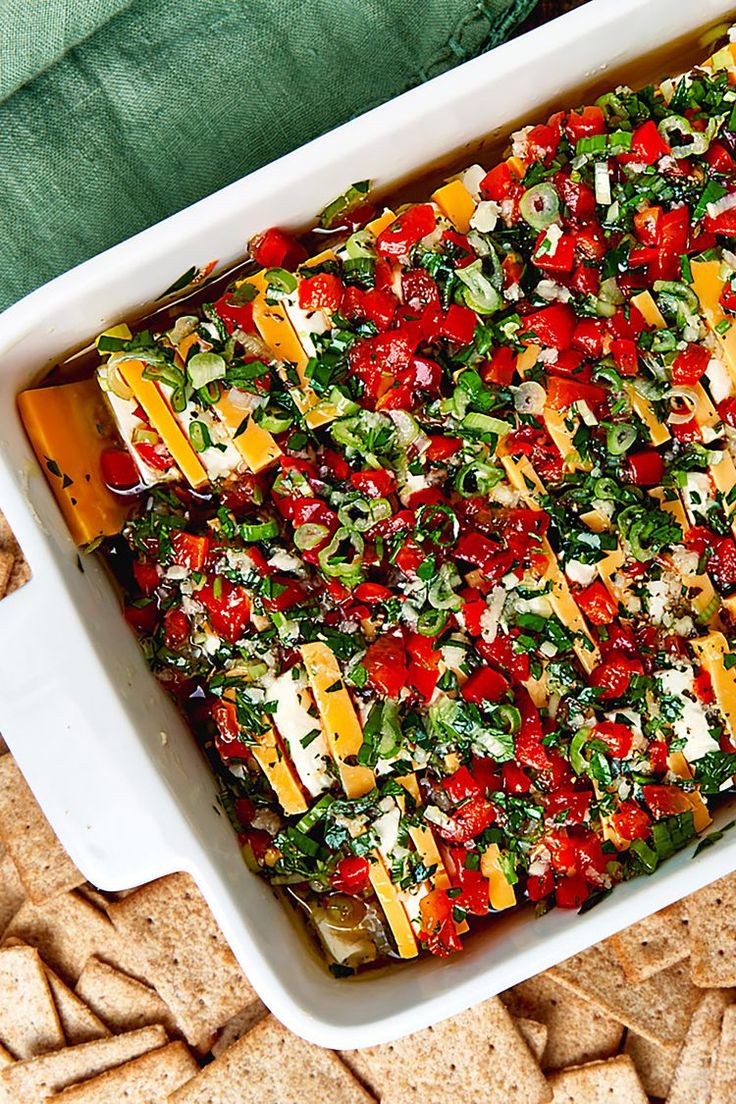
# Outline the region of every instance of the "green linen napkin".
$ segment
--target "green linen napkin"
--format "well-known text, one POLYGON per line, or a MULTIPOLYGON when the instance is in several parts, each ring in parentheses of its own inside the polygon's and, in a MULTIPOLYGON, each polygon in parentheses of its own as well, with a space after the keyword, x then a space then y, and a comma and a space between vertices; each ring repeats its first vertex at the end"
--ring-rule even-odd
POLYGON ((48 279, 323 132, 503 40, 534 7, 534 0, 165 0, 3 0, 0 11, 0 309, 48 279))

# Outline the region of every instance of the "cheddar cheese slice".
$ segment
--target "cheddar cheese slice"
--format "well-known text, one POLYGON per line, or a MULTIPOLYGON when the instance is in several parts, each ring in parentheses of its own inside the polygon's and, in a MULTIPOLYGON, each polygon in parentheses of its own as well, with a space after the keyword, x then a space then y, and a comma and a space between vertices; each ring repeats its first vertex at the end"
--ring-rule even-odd
POLYGON ((670 439, 670 432, 666 425, 660 422, 648 400, 638 392, 632 383, 625 383, 624 390, 634 411, 648 429, 651 443, 655 446, 661 445, 670 439))
POLYGON ((500 851, 498 845, 494 843, 488 846, 481 856, 480 868, 482 873, 489 881, 489 901, 492 908, 499 911, 514 907, 517 903, 514 888, 508 881, 500 864, 500 851))
POLYGON ((156 383, 144 377, 145 364, 140 360, 120 361, 119 371, 124 381, 130 388, 138 402, 145 412, 151 424, 161 437, 180 471, 192 487, 199 487, 209 480, 205 469, 156 383))
POLYGON ((727 669, 725 665, 725 657, 730 654, 730 648, 724 634, 715 630, 705 636, 691 641, 694 652, 701 664, 709 674, 717 703, 726 723, 732 742, 736 737, 736 668, 727 669))
POLYGON ((393 210, 386 208, 380 216, 366 224, 366 229, 377 238, 383 230, 394 222, 397 216, 393 210))
MULTIPOLYGON (((719 609, 721 602, 707 574, 681 575, 684 584, 695 592, 690 600, 693 608, 699 616, 705 613, 709 614, 704 623, 717 624, 719 620, 719 609)), ((680 526, 685 536, 688 532, 691 526, 680 498, 666 499, 661 488, 655 488, 649 493, 659 501, 661 509, 669 513, 680 526)))
POLYGON ((100 458, 104 450, 118 445, 110 414, 96 380, 92 378, 78 382, 26 391, 18 396, 18 405, 22 420, 40 465, 49 478, 50 485, 74 540, 80 546, 99 538, 119 534, 130 510, 124 500, 112 494, 101 479, 100 458))
POLYGON ((550 585, 550 590, 547 596, 554 613, 565 626, 578 637, 575 644, 575 651, 585 671, 590 674, 599 662, 599 652, 591 637, 583 616, 575 602, 566 579, 546 538, 541 545, 541 550, 548 559, 548 566, 543 577, 550 585))
POLYGON ((330 753, 338 767, 343 787, 348 797, 353 798, 361 796, 371 790, 375 784, 374 773, 367 767, 346 762, 357 754, 363 744, 363 734, 359 719, 344 683, 340 667, 331 649, 321 641, 301 645, 301 653, 314 698, 321 718, 330 753))
MULTIPOLYGON (((263 735, 253 736, 258 742, 249 748, 254 758, 273 789, 280 804, 287 815, 301 815, 307 811, 308 805, 297 775, 280 743, 277 734, 270 726, 263 735)), ((228 690, 221 700, 237 725, 236 705, 233 699, 234 691, 228 690)))
POLYGON ((733 319, 726 315, 720 303, 720 297, 724 288, 724 281, 720 275, 720 263, 717 259, 711 261, 691 261, 692 286, 700 302, 703 315, 721 350, 734 386, 736 386, 736 327, 733 323, 733 319))
POLYGON ((466 234, 470 228, 470 220, 475 212, 476 204, 473 198, 461 180, 457 179, 449 182, 433 192, 431 197, 443 213, 460 233, 466 234))
MULTIPOLYGON (((709 811, 699 792, 695 791, 682 791, 682 796, 687 807, 693 812, 693 825, 697 833, 702 832, 712 821, 709 811)), ((693 773, 683 753, 679 751, 675 751, 668 756, 667 763, 670 770, 680 778, 689 780, 693 778, 693 773)))
POLYGON ((227 393, 224 389, 214 408, 218 416, 232 435, 234 443, 252 472, 257 473, 271 466, 283 453, 271 434, 253 421, 252 417, 233 404, 227 393), (244 429, 239 430, 247 416, 247 422, 244 429))
POLYGON ((378 852, 374 851, 371 856, 369 877, 375 893, 378 898, 394 937, 400 957, 406 959, 415 957, 418 953, 418 946, 411 923, 404 905, 400 898, 400 892, 391 881, 385 862, 378 852))
POLYGON ((647 324, 658 329, 663 329, 667 327, 667 324, 650 292, 646 290, 632 297, 631 302, 638 310, 647 324))

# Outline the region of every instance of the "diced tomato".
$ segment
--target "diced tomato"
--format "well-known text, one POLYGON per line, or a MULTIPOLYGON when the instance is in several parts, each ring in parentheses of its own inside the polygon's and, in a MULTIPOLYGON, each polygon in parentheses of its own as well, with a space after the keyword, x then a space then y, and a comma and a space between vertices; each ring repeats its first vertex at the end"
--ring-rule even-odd
POLYGON ((441 335, 461 345, 466 345, 472 342, 477 321, 475 313, 467 307, 452 303, 445 314, 441 327, 441 335))
POLYGON ((453 883, 463 891, 452 898, 453 904, 474 915, 482 916, 487 914, 490 906, 488 881, 478 869, 470 869, 465 866, 466 852, 465 848, 460 847, 448 850, 451 860, 453 883))
POLYGON ((655 773, 664 773, 668 768, 667 760, 669 755, 669 749, 667 744, 663 739, 650 741, 647 751, 647 756, 651 765, 652 769, 655 773))
POLYGON ((544 806, 546 817, 554 820, 555 825, 564 824, 568 825, 581 824, 586 819, 593 794, 590 790, 575 790, 569 787, 558 789, 552 793, 543 795, 541 799, 544 806))
POLYGON ((591 685, 602 690, 601 697, 605 700, 620 697, 627 690, 634 675, 643 674, 643 666, 640 660, 632 659, 614 652, 610 657, 606 659, 594 669, 590 676, 591 685))
POLYGON ((491 667, 482 667, 473 672, 461 688, 461 695, 465 700, 479 705, 486 701, 496 702, 505 696, 509 687, 508 681, 491 667))
POLYGON ((411 359, 421 338, 419 323, 410 323, 373 337, 360 339, 350 350, 349 358, 350 368, 363 382, 367 398, 375 401, 390 388, 399 374, 410 366, 411 359))
POLYGON ((358 490, 369 497, 385 497, 396 490, 396 480, 393 472, 385 469, 374 469, 350 473, 350 483, 358 490))
POLYGON ((596 724, 591 731, 591 738, 603 742, 606 746, 611 757, 619 759, 627 757, 633 746, 633 733, 630 727, 621 723, 605 721, 596 724))
POLYGON ((458 804, 469 798, 480 794, 480 787, 467 766, 461 766, 451 775, 442 780, 441 785, 453 802, 458 804))
POLYGON ((559 125, 551 125, 549 123, 533 126, 527 135, 527 160, 532 162, 537 161, 543 161, 546 165, 550 164, 558 148, 561 132, 559 125))
POLYGON ((622 802, 617 811, 611 815, 610 821, 615 832, 624 840, 631 841, 638 839, 646 839, 650 832, 650 818, 646 811, 633 800, 622 802))
POLYGON ((533 263, 541 270, 556 273, 568 273, 572 271, 575 260, 575 240, 571 234, 564 234, 558 239, 553 252, 544 247, 547 240, 547 231, 541 231, 538 237, 532 256, 533 263))
POLYGON ((178 608, 172 608, 167 611, 164 617, 164 629, 166 646, 170 649, 175 650, 185 643, 188 638, 190 628, 190 624, 189 620, 182 610, 178 608))
POLYGON ((528 314, 523 321, 523 329, 530 332, 546 347, 561 349, 566 349, 571 346, 573 334, 577 324, 577 319, 573 309, 566 304, 558 303, 528 314))
POLYGON ((406 685, 408 676, 406 654, 403 638, 399 636, 382 634, 369 646, 362 661, 368 675, 368 679, 374 689, 389 698, 396 699, 406 685))
POLYGON ((150 596, 158 587, 160 580, 159 572, 155 564, 144 561, 136 560, 133 564, 133 575, 138 586, 145 595, 150 596))
POLYGON ((136 606, 130 605, 126 605, 124 609, 124 615, 127 622, 140 634, 151 634, 156 627, 158 619, 158 608, 155 601, 151 601, 141 605, 136 606))
POLYGON ((357 895, 369 885, 370 869, 370 863, 366 858, 352 855, 342 858, 338 863, 336 869, 331 879, 332 888, 336 891, 350 895, 357 895))
POLYGON ((367 582, 359 584, 355 589, 354 595, 357 600, 368 605, 374 605, 379 604, 388 600, 392 597, 392 592, 389 588, 377 583, 367 582))
POLYGON ((494 806, 478 793, 468 799, 451 814, 450 823, 437 826, 437 832, 444 839, 450 842, 464 844, 478 836, 496 820, 496 811, 494 806))
POLYGON ((250 243, 250 253, 257 264, 266 269, 283 267, 289 269, 296 268, 307 256, 307 251, 292 234, 279 228, 272 228, 253 238, 250 243))
POLYGON ((653 447, 627 456, 626 460, 628 476, 631 482, 637 486, 643 487, 659 485, 662 481, 664 474, 664 462, 662 457, 653 447))
POLYGON ((247 594, 243 588, 232 583, 222 575, 208 580, 202 588, 196 592, 196 597, 205 607, 210 625, 214 633, 230 643, 235 643, 239 640, 250 617, 250 601, 247 594))
POLYGON ((334 311, 339 310, 343 299, 344 287, 341 280, 336 275, 324 272, 310 277, 301 277, 298 288, 298 300, 300 308, 306 311, 311 311, 323 309, 334 311))
POLYGON ((499 581, 510 569, 513 563, 513 553, 502 548, 499 544, 476 532, 469 532, 461 535, 455 549, 455 556, 460 559, 477 567, 488 581, 499 581))
POLYGON ((433 205, 426 203, 412 206, 403 212, 388 226, 379 235, 376 242, 376 249, 380 255, 388 257, 399 257, 406 256, 414 245, 434 230, 436 223, 436 216, 433 205))
POLYGON ((597 106, 586 106, 579 112, 570 112, 565 123, 565 130, 570 142, 574 144, 581 138, 606 133, 606 125, 602 109, 597 106))
POLYGON ((517 682, 524 683, 530 676, 530 659, 528 653, 514 651, 512 644, 521 631, 514 629, 506 634, 498 633, 493 642, 481 640, 476 641, 475 645, 478 652, 486 661, 493 664, 517 682))
POLYGON ((512 760, 503 764, 501 768, 501 785, 503 790, 508 793, 518 794, 529 792, 532 786, 532 782, 527 773, 524 769, 512 760))
POLYGON ((419 568, 426 558, 424 550, 413 539, 409 538, 404 544, 397 554, 394 561, 397 567, 408 577, 414 577, 419 568))
POLYGON ((433 639, 418 633, 408 633, 406 640, 406 644, 409 661, 408 667, 407 682, 419 695, 428 700, 432 697, 439 677, 440 652, 433 648, 433 639))
POLYGON ((518 181, 506 162, 501 162, 488 172, 480 184, 480 192, 483 198, 499 202, 508 197, 513 191, 518 189, 518 181))
POLYGON ((682 206, 663 213, 658 220, 658 245, 661 252, 670 257, 677 263, 679 270, 679 256, 687 250, 690 224, 689 210, 687 206, 682 206))
POLYGON ((688 811, 691 807, 685 793, 675 785, 666 785, 651 784, 642 786, 642 791, 644 799, 656 820, 688 811))
POLYGON ((462 944, 452 915, 453 903, 445 890, 435 889, 421 897, 420 910, 423 931, 421 936, 426 944, 429 951, 437 956, 444 957, 462 949, 462 944))
MULTIPOLYGON (((262 597, 263 605, 270 612, 285 612, 304 601, 306 595, 303 584, 298 580, 287 577, 272 576, 271 585, 272 593, 270 597, 262 597)), ((338 600, 344 600, 345 594, 344 590, 338 590, 338 600)), ((324 585, 330 592, 329 583, 336 580, 325 580, 324 585)))
POLYGON ((670 153, 670 147, 660 135, 655 122, 650 119, 633 131, 631 149, 618 155, 618 160, 624 163, 640 163, 652 165, 662 157, 670 153))
POLYGON ((401 280, 404 304, 411 309, 421 313, 426 308, 430 306, 439 309, 440 304, 439 291, 435 280, 425 268, 411 268, 403 270, 401 280))
POLYGON ((557 907, 564 909, 579 909, 589 895, 589 888, 584 878, 578 875, 573 875, 562 879, 555 888, 555 900, 557 907))
POLYGON ((623 376, 634 376, 638 374, 639 367, 638 360, 638 354, 636 345, 632 340, 626 339, 615 339, 610 342, 611 353, 619 373, 623 376))
POLYGON ((683 423, 672 423, 671 428, 673 437, 678 441, 684 443, 688 443, 702 440, 702 432, 695 417, 694 417, 683 423))
POLYGON ((100 456, 100 469, 103 482, 110 488, 114 490, 129 490, 137 486, 140 482, 140 475, 131 455, 126 449, 108 448, 103 451, 100 456))
POLYGON ((210 552, 210 542, 209 538, 188 533, 184 531, 174 531, 171 535, 171 540, 174 563, 194 572, 201 572, 205 566, 210 552))
POLYGON ((577 379, 552 376, 547 380, 547 401, 552 408, 558 411, 564 411, 577 402, 584 402, 594 411, 606 400, 606 390, 598 385, 583 382, 577 379))
POLYGON ((610 624, 616 618, 618 611, 618 605, 600 580, 595 580, 592 584, 576 593, 574 597, 576 602, 591 624, 598 626, 610 624))

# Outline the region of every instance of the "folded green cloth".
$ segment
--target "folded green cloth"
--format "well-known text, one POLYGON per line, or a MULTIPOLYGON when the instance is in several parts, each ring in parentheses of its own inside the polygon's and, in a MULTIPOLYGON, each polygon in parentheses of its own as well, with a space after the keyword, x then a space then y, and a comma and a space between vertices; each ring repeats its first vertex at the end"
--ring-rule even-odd
POLYGON ((293 0, 23 0, 0 2, 0 305, 0 309, 48 279, 340 123, 503 40, 534 7, 536 0, 293 0))

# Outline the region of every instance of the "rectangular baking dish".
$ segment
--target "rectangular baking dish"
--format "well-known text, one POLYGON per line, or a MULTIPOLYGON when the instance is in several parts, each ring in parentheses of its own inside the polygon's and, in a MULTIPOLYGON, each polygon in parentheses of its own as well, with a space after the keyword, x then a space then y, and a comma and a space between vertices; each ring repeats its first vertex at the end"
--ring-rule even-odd
MULTIPOLYGON (((324 1047, 353 1048, 389 1041, 453 1014, 550 966, 736 868, 736 833, 692 859, 692 845, 651 878, 625 884, 595 910, 581 917, 558 911, 536 921, 528 910, 505 917, 474 937, 458 959, 422 961, 354 981, 334 980, 310 950, 297 925, 264 882, 248 873, 228 821, 217 809, 212 775, 183 722, 149 672, 101 565, 94 556, 80 560, 20 424, 14 398, 50 365, 106 327, 140 311, 185 270, 217 257, 222 269, 238 259, 249 236, 270 225, 302 226, 347 184, 370 176, 382 190, 461 150, 471 162, 483 138, 505 135, 517 121, 538 120, 547 104, 575 102, 578 89, 613 87, 622 76, 636 78, 638 60, 661 50, 662 40, 689 40, 691 58, 697 56, 697 33, 733 14, 733 4, 710 0, 596 0, 343 126, 60 277, 11 308, 0 319, 0 502, 29 559, 31 582, 0 604, 0 728, 60 838, 86 877, 105 890, 122 889, 177 870, 186 870, 196 879, 249 978, 267 1005, 291 1030, 324 1047)), ((736 817, 736 799, 719 811, 714 829, 736 817)))

